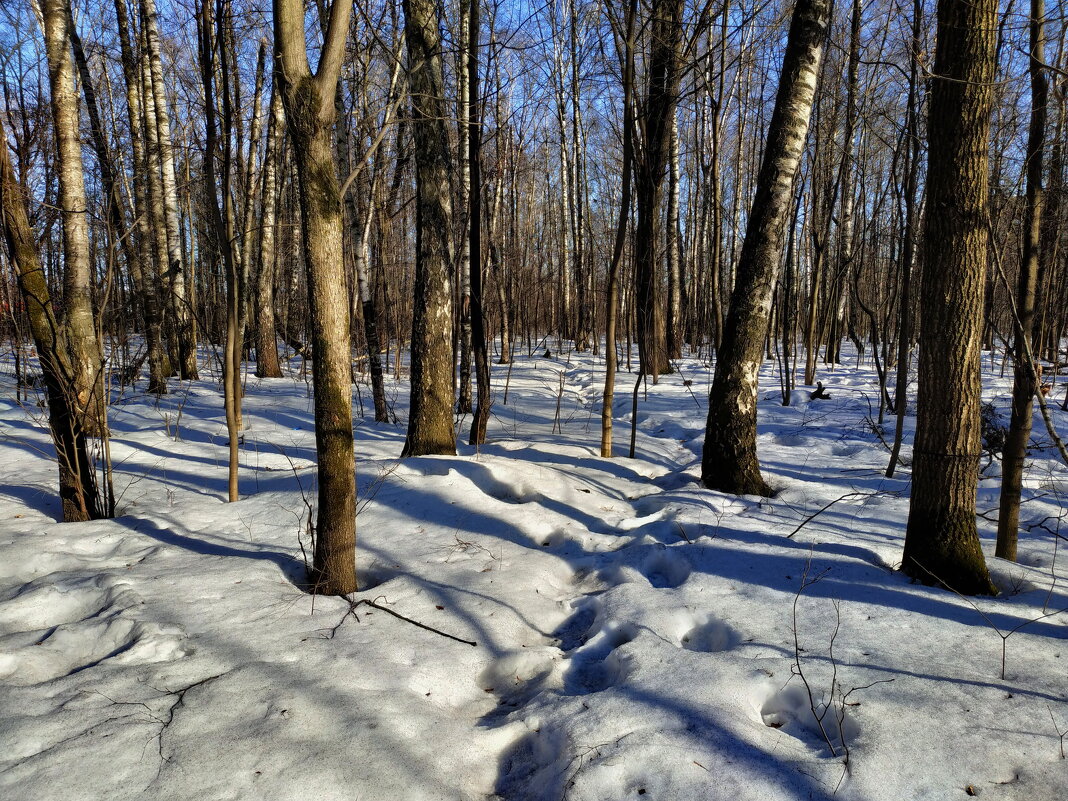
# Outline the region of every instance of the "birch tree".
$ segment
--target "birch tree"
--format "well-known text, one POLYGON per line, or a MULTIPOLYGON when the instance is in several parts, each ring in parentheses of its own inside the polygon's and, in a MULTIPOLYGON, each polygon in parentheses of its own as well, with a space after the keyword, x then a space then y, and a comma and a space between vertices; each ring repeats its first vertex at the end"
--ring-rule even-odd
POLYGON ((756 449, 757 383, 783 244, 783 234, 791 206, 793 183, 807 134, 832 0, 798 0, 794 9, 775 102, 751 211, 749 216, 710 395, 702 462, 702 481, 708 488, 735 494, 771 495, 771 489, 761 475, 756 449))

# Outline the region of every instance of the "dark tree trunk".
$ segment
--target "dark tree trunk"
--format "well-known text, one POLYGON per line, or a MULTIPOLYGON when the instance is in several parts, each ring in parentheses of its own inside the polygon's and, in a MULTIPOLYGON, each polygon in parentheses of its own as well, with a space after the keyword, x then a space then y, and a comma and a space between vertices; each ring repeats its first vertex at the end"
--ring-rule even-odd
POLYGON ((1043 205, 1043 147, 1047 112, 1048 86, 1045 72, 1043 49, 1045 7, 1044 0, 1031 0, 1029 72, 1031 81, 1031 110, 1026 158, 1026 204, 1023 234, 1023 251, 1017 285, 1014 358, 1014 378, 1010 424, 1003 452, 1003 471, 999 510, 996 556, 1016 562, 1020 504, 1024 465, 1032 424, 1032 401, 1037 388, 1037 375, 1028 345, 1033 336, 1043 205))
POLYGON ((680 60, 683 35, 683 0, 654 0, 651 11, 647 98, 642 122, 643 146, 640 157, 636 158, 635 178, 637 221, 634 235, 635 261, 635 296, 640 372, 656 380, 659 375, 671 371, 666 339, 663 290, 658 252, 658 233, 663 184, 670 151, 672 124, 677 103, 681 70, 680 60))
POLYGON ((408 431, 402 455, 455 454, 455 436, 452 419, 453 381, 452 304, 450 274, 452 262, 449 234, 452 223, 449 152, 446 125, 448 111, 444 96, 442 57, 436 5, 430 0, 404 0, 405 34, 408 50, 408 78, 412 104, 411 126, 413 131, 417 188, 416 215, 416 269, 411 352, 411 398, 408 431))
POLYGON ((997 31, 997 0, 938 0, 938 35, 928 129, 929 151, 921 306, 922 310, 916 431, 910 508, 902 568, 909 575, 925 583, 938 583, 964 594, 996 594, 987 571, 976 528, 975 507, 979 455, 980 353, 985 271, 988 253, 988 154, 997 31))

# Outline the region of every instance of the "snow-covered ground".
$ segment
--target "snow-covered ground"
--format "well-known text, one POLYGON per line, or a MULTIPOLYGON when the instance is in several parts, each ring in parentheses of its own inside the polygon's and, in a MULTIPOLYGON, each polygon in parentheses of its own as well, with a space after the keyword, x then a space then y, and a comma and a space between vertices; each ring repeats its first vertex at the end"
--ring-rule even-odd
MULTIPOLYGON (((226 504, 225 422, 217 383, 177 384, 160 402, 129 389, 110 410, 119 512, 114 521, 61 525, 42 409, 16 406, 10 370, 0 390, 0 793, 4 801, 119 799, 507 799, 537 801, 858 799, 1063 799, 1068 783, 1061 733, 1068 730, 1068 614, 1047 614, 1068 607, 1068 555, 1056 558, 1068 474, 1048 450, 1035 450, 1028 466, 1024 523, 1019 565, 992 558, 999 477, 995 461, 979 485, 980 530, 1001 597, 970 600, 911 582, 898 572, 908 505, 909 468, 884 479, 887 452, 867 419, 878 394, 870 368, 821 371, 831 399, 780 405, 774 364, 763 373, 759 453, 776 498, 732 497, 705 490, 698 480, 709 370, 693 358, 649 389, 638 416, 637 458, 598 458, 602 362, 588 355, 519 358, 511 372, 497 366, 489 445, 454 456, 399 460, 407 400, 404 381, 390 383, 401 426, 358 422, 358 571, 364 598, 438 631, 427 630, 368 605, 302 594, 301 533, 315 491, 310 391, 301 379, 248 380, 240 503, 226 504)), ((616 398, 616 451, 626 453, 632 375, 622 372, 616 398)), ((987 395, 1006 411, 1008 382, 986 363, 987 395)), ((1049 443, 1036 415, 1035 442, 1049 443)))

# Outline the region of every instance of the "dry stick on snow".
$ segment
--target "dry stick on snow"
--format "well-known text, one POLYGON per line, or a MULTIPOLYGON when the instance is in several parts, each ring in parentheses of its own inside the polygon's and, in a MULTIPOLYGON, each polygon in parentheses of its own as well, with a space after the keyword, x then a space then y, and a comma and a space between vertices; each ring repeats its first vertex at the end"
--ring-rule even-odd
MULTIPOLYGON (((832 755, 836 757, 838 753, 822 721, 830 707, 830 702, 826 702, 822 711, 817 711, 818 705, 815 700, 811 686, 804 672, 801 659, 802 649, 800 645, 797 619, 798 615, 798 602, 805 589, 817 583, 825 577, 830 568, 825 568, 813 578, 808 578, 811 565, 811 553, 806 563, 800 586, 794 597, 792 608, 792 624, 794 643, 794 661, 791 672, 800 678, 807 695, 809 706, 820 732, 832 755)), ((833 645, 840 628, 841 620, 838 602, 834 601, 836 616, 836 623, 830 639, 830 659, 832 671, 830 695, 832 700, 837 680, 837 664, 833 656, 833 645)), ((844 744, 844 733, 842 738, 844 744)))
POLYGON ((1066 757, 1064 743, 1065 737, 1068 736, 1068 728, 1061 732, 1060 727, 1055 718, 1052 709, 1047 702, 1047 708, 1054 726, 1054 728, 1059 740, 1059 751, 1060 759, 1064 760, 1066 757))
POLYGON ((1068 607, 1045 613, 1033 618, 1025 620, 1014 627, 1004 632, 997 626, 985 612, 968 597, 949 586, 934 573, 917 561, 916 563, 920 568, 934 579, 937 585, 952 592, 965 601, 980 615, 990 628, 996 632, 1002 641, 1000 679, 1005 680, 1007 641, 1014 634, 1025 627, 1032 624, 1068 611, 1068 607))
POLYGON ((359 618, 355 610, 362 605, 365 605, 393 616, 417 627, 455 641, 472 646, 477 646, 477 642, 464 639, 447 633, 438 629, 405 616, 387 607, 377 603, 378 598, 385 600, 385 596, 380 596, 373 600, 364 598, 356 601, 350 600, 348 609, 340 621, 329 630, 329 634, 323 636, 327 639, 333 638, 349 616, 359 623, 359 618))
POLYGON ((786 536, 787 539, 793 538, 802 528, 818 516, 836 504, 844 500, 856 497, 870 497, 879 494, 880 490, 873 490, 869 491, 856 491, 848 493, 830 502, 814 513, 805 518, 791 533, 786 536))
POLYGON ((844 691, 838 676, 838 665, 834 652, 834 646, 841 627, 840 600, 832 599, 835 615, 835 624, 829 641, 827 659, 833 669, 827 699, 817 702, 810 683, 804 671, 798 624, 798 601, 805 590, 822 580, 831 570, 830 566, 826 567, 813 577, 809 577, 812 565, 811 550, 803 572, 800 586, 794 597, 792 608, 792 627, 794 642, 794 658, 790 673, 800 678, 806 693, 810 710, 821 734, 833 757, 838 757, 840 751, 843 758, 843 771, 834 790, 836 794, 849 770, 851 754, 845 728, 846 712, 848 707, 857 706, 860 702, 850 702, 849 698, 853 694, 880 684, 894 682, 894 678, 882 679, 844 691), (824 724, 827 713, 833 711, 834 720, 837 725, 840 748, 836 748, 824 724))

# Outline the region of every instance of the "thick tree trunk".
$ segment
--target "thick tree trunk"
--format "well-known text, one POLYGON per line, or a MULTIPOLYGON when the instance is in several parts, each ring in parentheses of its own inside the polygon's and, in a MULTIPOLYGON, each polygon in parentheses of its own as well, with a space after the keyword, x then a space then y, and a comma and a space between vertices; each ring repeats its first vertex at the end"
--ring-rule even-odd
POLYGON ((411 351, 411 398, 409 424, 402 455, 455 454, 455 437, 452 418, 453 394, 452 299, 450 276, 452 261, 449 237, 452 223, 449 171, 449 151, 446 124, 448 111, 444 96, 441 46, 436 5, 429 0, 404 0, 405 34, 408 50, 408 76, 411 99, 417 187, 416 212, 416 268, 411 351))
POLYGON ((923 264, 921 341, 912 491, 902 570, 924 583, 938 583, 964 594, 996 594, 987 571, 976 528, 975 505, 980 446, 979 425, 980 382, 979 361, 985 273, 988 251, 988 153, 997 30, 997 0, 938 0, 938 35, 928 128, 929 154, 923 264))
POLYGON ((737 275, 710 397, 702 464, 702 480, 708 488, 735 494, 771 495, 771 490, 762 477, 756 453, 757 383, 782 249, 783 234, 792 201, 792 188, 808 129, 831 4, 830 0, 798 0, 793 15, 774 109, 737 269, 737 275))

